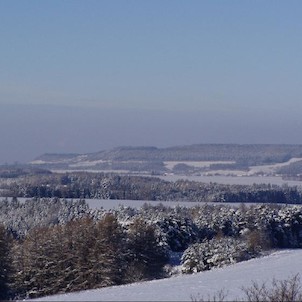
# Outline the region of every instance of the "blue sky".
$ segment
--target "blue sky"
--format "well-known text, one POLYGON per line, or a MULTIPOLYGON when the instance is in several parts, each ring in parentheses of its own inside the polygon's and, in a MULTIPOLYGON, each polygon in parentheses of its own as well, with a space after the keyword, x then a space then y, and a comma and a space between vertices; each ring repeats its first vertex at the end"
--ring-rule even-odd
MULTIPOLYGON (((252 142, 299 143, 295 132, 302 126, 300 122, 302 87, 301 83, 302 23, 301 18, 302 2, 298 1, 188 0, 152 0, 148 1, 136 0, 95 0, 64 0, 26 1, 0 0, 0 108, 6 104, 22 104, 26 106, 65 106, 112 112, 112 117, 122 111, 132 120, 142 112, 156 116, 163 116, 161 122, 164 128, 164 121, 168 114, 170 124, 179 127, 179 119, 183 114, 188 120, 182 120, 184 127, 189 124, 191 128, 172 142, 165 131, 153 132, 148 141, 142 136, 135 141, 129 140, 129 144, 157 144, 156 134, 169 144, 216 142, 252 142), (212 122, 220 121, 222 131, 215 133, 212 122), (196 131, 208 126, 205 138, 198 136, 196 131), (235 125, 243 127, 240 135, 234 133, 235 125), (198 121, 198 113, 208 124, 198 121)), ((113 143, 108 139, 89 148, 101 149, 117 145, 119 141, 113 143)), ((50 141, 51 151, 81 151, 78 147, 60 148, 50 141)), ((17 126, 5 124, 6 129, 18 132, 17 126)), ((45 127, 45 133, 51 133, 52 126, 45 127)), ((131 131, 135 132, 138 126, 134 125, 131 131)), ((114 136, 118 128, 109 135, 114 136)), ((86 111, 86 118, 91 118, 86 111)), ((92 129, 87 127, 87 134, 92 129)))

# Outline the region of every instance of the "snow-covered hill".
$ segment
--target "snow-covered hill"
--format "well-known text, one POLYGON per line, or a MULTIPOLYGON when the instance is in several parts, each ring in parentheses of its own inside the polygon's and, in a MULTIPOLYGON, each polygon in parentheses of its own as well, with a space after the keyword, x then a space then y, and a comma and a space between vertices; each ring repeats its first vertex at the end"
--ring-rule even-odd
POLYGON ((116 286, 93 290, 89 290, 76 293, 57 295, 36 299, 40 301, 192 301, 192 296, 196 297, 200 294, 206 299, 212 296, 223 288, 228 294, 226 300, 242 299, 244 296, 241 288, 251 285, 252 281, 263 282, 271 282, 273 278, 280 279, 286 279, 301 272, 302 264, 302 249, 296 250, 284 250, 275 252, 268 256, 239 263, 229 266, 191 275, 183 275, 166 279, 130 284, 131 285, 116 286))
MULTIPOLYGON (((199 174, 211 175, 254 176, 263 175, 273 175, 280 174, 280 168, 284 167, 288 167, 292 164, 302 161, 302 145, 266 145, 260 144, 256 145, 220 144, 202 144, 198 145, 176 146, 167 148, 147 147, 119 147, 94 153, 78 154, 45 154, 38 157, 30 163, 34 166, 49 169, 53 171, 100 171, 122 173, 132 173, 164 175, 201 175, 199 174)), ((298 171, 302 171, 300 165, 298 171)))

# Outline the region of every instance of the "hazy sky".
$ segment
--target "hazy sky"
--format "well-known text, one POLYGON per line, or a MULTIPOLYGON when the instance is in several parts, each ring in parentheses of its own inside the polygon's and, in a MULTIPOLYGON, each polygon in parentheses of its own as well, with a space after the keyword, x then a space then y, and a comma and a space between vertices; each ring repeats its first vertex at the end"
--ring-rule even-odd
POLYGON ((245 143, 301 143, 302 79, 302 5, 302 1, 188 0, 135 0, 81 0, 61 0, 29 1, 0 0, 0 137, 1 141, 0 162, 27 161, 45 152, 91 152, 122 145, 148 145, 165 146, 179 144, 216 142, 245 143))

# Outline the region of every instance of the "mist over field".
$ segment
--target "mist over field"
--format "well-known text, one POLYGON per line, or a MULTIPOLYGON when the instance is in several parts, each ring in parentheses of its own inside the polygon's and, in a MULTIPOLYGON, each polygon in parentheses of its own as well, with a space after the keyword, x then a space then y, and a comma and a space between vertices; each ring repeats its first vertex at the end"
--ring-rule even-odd
POLYGON ((189 109, 182 111, 172 110, 155 110, 115 108, 101 108, 49 105, 1 105, 0 116, 0 135, 1 139, 0 164, 19 162, 27 162, 44 153, 88 153, 108 149, 119 146, 148 146, 165 147, 179 145, 206 143, 293 143, 300 143, 297 129, 301 123, 297 114, 292 114, 290 119, 286 111, 282 117, 276 117, 272 108, 272 116, 255 111, 250 114, 246 111, 235 110, 203 111, 194 111, 189 109))
POLYGON ((192 0, 189 5, 184 0, 150 1, 88 1, 54 1, 26 1, 16 5, 11 1, 1 1, 0 10, 2 44, 0 51, 0 137, 1 141, 0 163, 27 162, 44 153, 80 153, 95 152, 119 146, 148 146, 165 147, 179 145, 218 143, 257 144, 297 144, 301 143, 301 77, 301 1, 294 1, 275 4, 271 1, 255 3, 238 1, 231 2, 192 0))

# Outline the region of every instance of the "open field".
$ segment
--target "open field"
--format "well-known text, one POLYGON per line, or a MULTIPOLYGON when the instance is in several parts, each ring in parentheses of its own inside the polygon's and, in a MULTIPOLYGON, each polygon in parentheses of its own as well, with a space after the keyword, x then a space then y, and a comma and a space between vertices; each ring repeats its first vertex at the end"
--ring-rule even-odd
POLYGON ((302 182, 297 180, 285 180, 281 178, 283 177, 277 176, 237 176, 215 175, 190 175, 166 175, 164 176, 159 176, 161 179, 169 181, 176 181, 180 179, 184 179, 192 181, 207 183, 213 183, 228 184, 232 185, 237 184, 242 185, 265 184, 279 185, 280 186, 286 184, 290 186, 302 186, 302 182))

